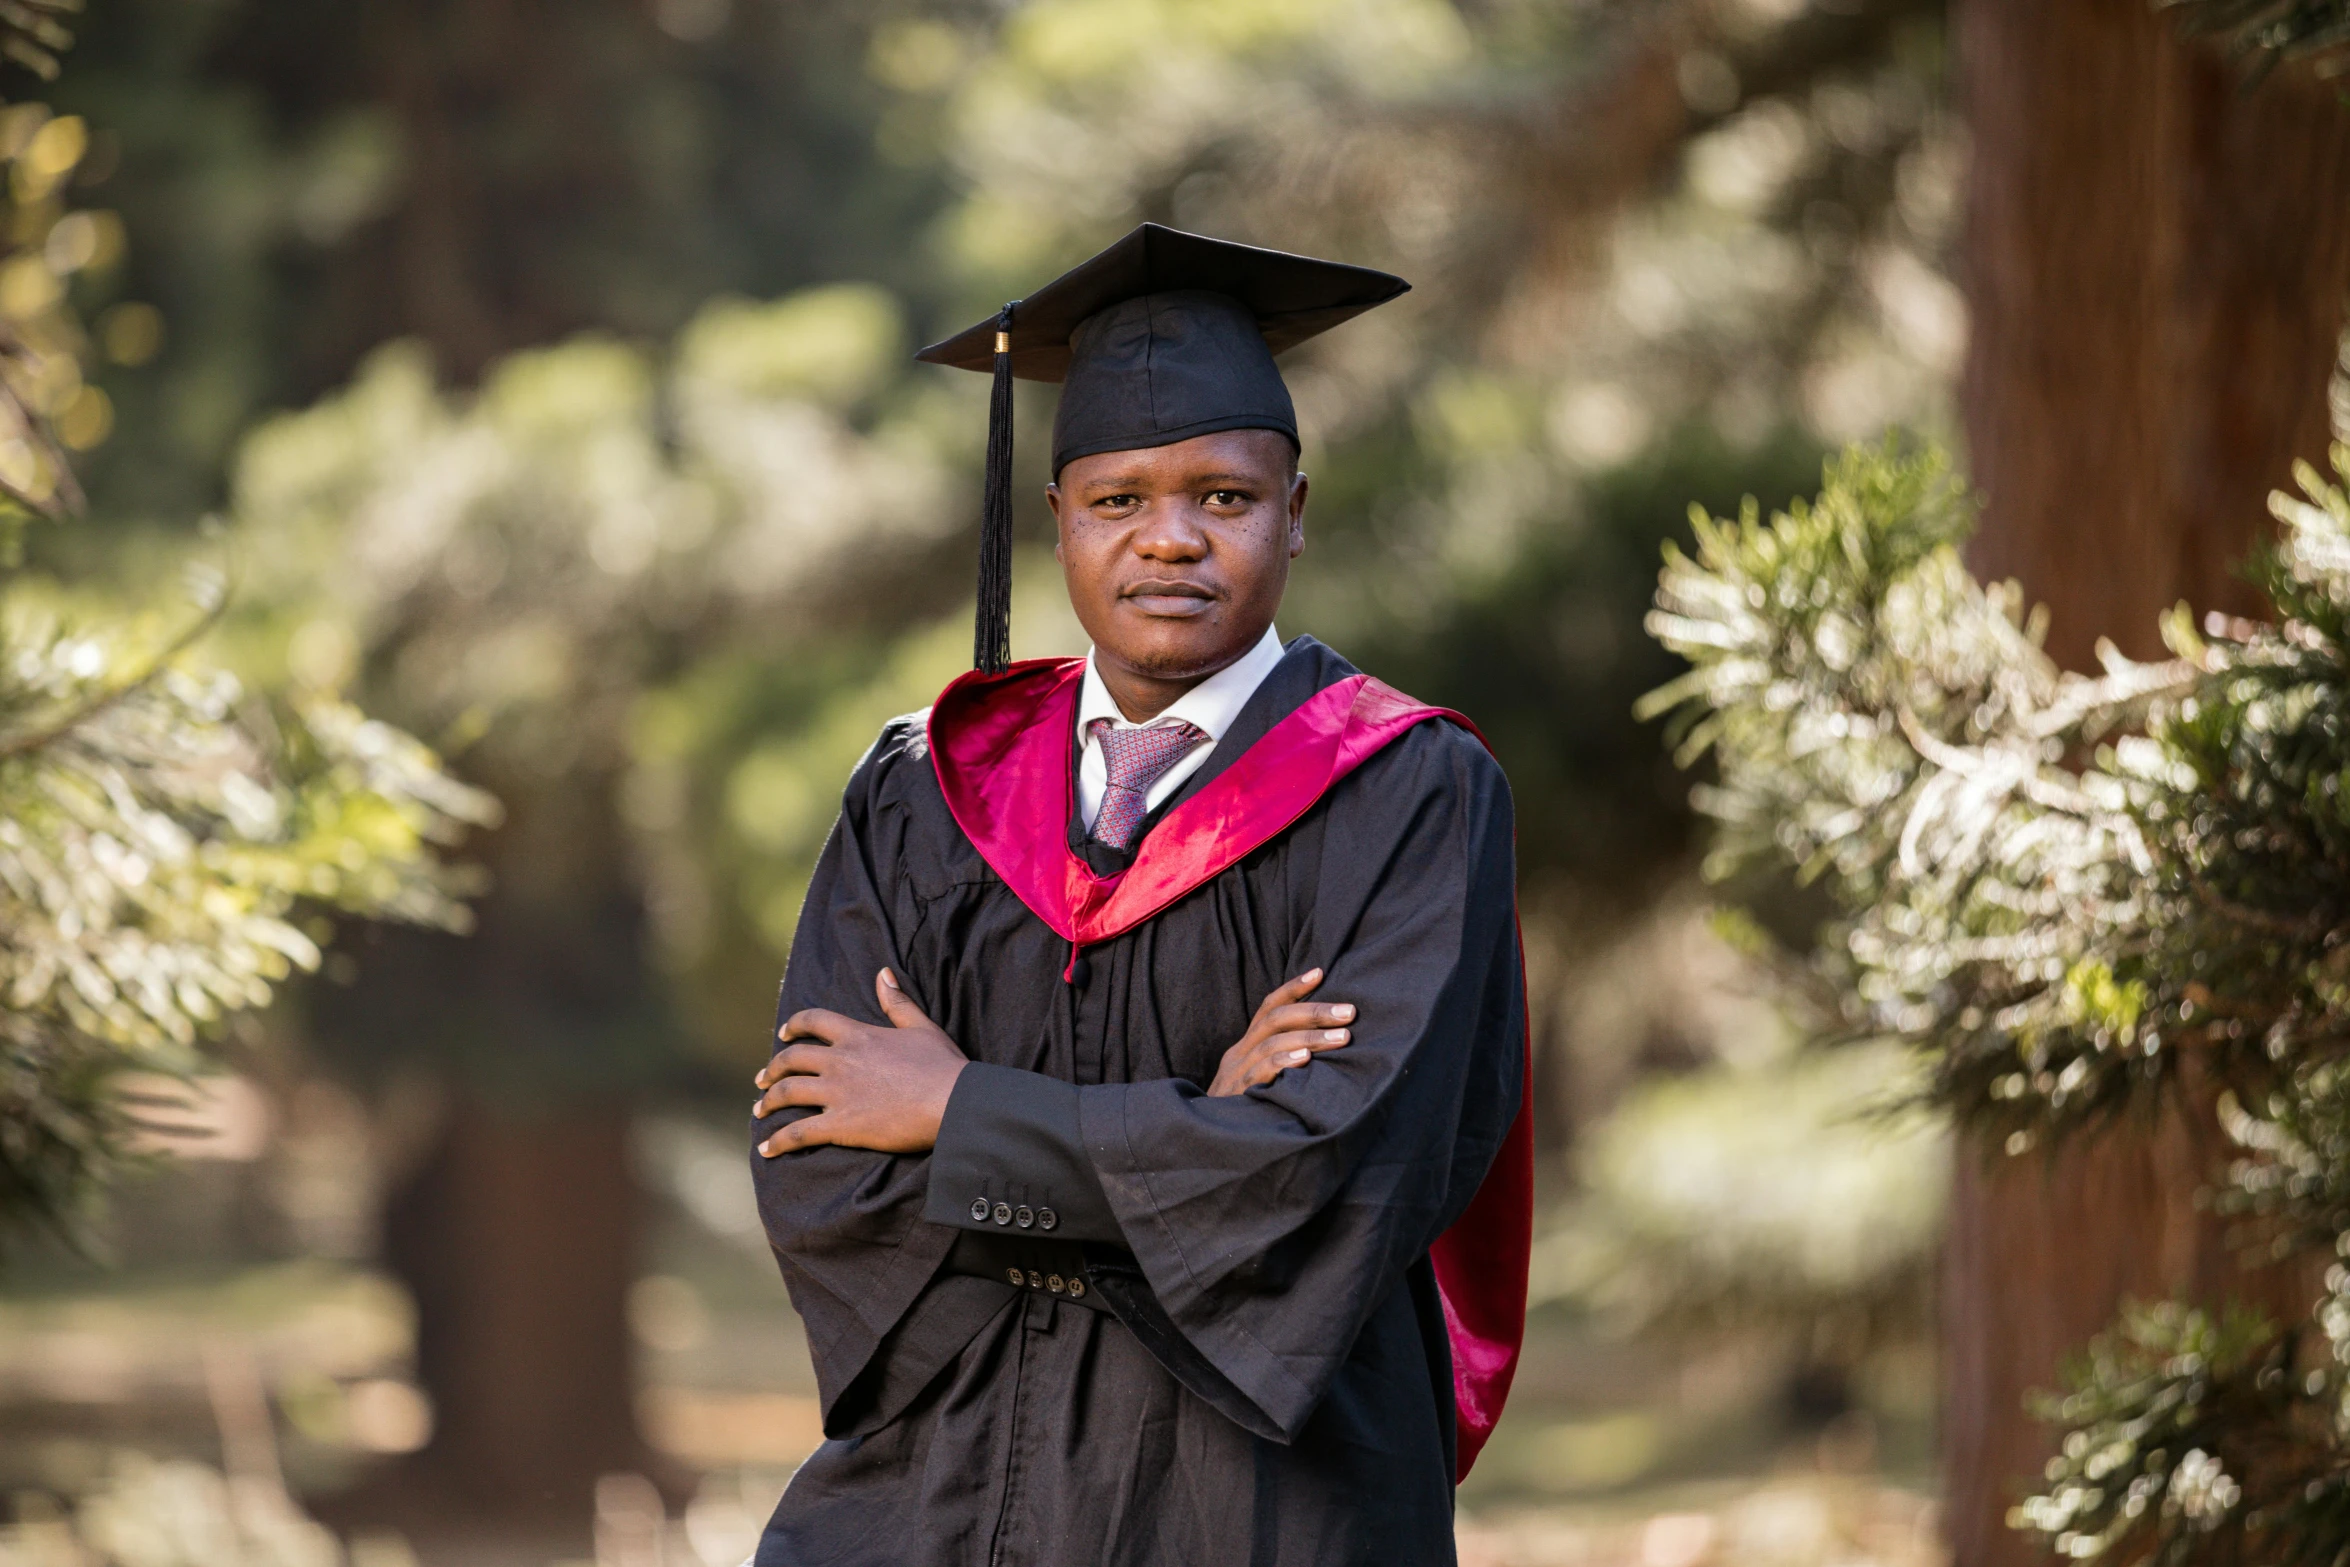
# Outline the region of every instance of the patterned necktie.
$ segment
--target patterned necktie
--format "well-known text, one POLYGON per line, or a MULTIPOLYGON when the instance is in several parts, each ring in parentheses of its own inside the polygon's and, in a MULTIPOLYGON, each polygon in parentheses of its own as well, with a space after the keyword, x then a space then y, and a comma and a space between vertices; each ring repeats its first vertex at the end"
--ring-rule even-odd
POLYGON ((1147 812, 1146 797, 1153 783, 1208 736, 1198 727, 1180 720, 1147 727, 1118 728, 1113 720, 1106 717, 1092 720, 1087 731, 1102 750, 1107 770, 1107 786, 1091 831, 1092 839, 1121 850, 1127 848, 1147 812))

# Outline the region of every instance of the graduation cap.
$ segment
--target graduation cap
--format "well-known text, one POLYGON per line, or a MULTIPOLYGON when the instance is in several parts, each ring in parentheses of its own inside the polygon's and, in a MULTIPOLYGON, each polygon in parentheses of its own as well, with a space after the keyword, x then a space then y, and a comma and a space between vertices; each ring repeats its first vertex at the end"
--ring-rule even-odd
POLYGON ((1253 247, 1145 223, 1099 254, 987 320, 917 353, 919 361, 994 373, 983 506, 975 665, 996 673, 1008 664, 1011 534, 1012 380, 1016 378, 1064 384, 1054 424, 1053 472, 1080 456, 1166 445, 1226 429, 1263 428, 1298 439, 1294 409, 1273 356, 1408 290, 1410 284, 1386 272, 1253 247))

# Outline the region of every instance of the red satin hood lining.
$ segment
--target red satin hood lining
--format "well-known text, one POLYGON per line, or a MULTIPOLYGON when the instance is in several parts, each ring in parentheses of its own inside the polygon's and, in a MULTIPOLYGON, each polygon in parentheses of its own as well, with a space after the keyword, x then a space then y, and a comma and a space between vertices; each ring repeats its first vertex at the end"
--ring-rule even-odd
POLYGON ((1067 844, 1073 785, 1070 749, 1083 661, 1019 664, 995 681, 969 675, 948 688, 932 711, 929 733, 933 762, 950 810, 977 848, 1023 902, 1063 938, 1083 947, 1128 932, 1286 829, 1336 782, 1404 731, 1431 718, 1448 718, 1474 730, 1460 715, 1422 705, 1365 675, 1351 675, 1306 700, 1197 793, 1171 810, 1147 836, 1124 873, 1098 876, 1067 844))
MULTIPOLYGON (((1075 948, 1106 941, 1133 929, 1278 835, 1350 771, 1419 722, 1446 718, 1484 740, 1466 717, 1418 703, 1367 675, 1349 676, 1312 696, 1152 829, 1124 873, 1099 877, 1069 846, 1074 722, 1084 661, 1028 660, 993 678, 974 672, 953 682, 933 705, 927 729, 933 765, 948 807, 968 838, 1026 907, 1075 948)), ((1456 1480, 1465 1478, 1501 1412, 1522 1347, 1532 1219, 1531 1050, 1528 1039, 1526 1093, 1501 1151, 1468 1209, 1431 1249, 1454 1363, 1458 1444, 1456 1480)))

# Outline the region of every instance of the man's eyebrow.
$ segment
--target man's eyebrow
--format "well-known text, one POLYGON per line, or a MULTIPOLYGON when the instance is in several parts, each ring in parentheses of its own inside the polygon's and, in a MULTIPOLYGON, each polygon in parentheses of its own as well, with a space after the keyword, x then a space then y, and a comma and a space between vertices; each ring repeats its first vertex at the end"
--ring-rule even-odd
POLYGON ((1241 473, 1218 472, 1195 476, 1191 481, 1194 486, 1214 484, 1223 485, 1251 485, 1261 482, 1261 476, 1241 473))

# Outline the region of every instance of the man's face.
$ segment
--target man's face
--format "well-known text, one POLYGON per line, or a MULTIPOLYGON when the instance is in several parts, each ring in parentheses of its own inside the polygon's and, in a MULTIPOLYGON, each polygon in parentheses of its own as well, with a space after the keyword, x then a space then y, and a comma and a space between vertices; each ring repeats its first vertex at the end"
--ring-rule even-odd
POLYGON ((1302 551, 1306 485, 1286 436, 1262 429, 1205 434, 1173 445, 1083 457, 1069 462, 1046 493, 1059 525, 1056 551, 1077 616, 1096 647, 1097 661, 1150 681, 1193 681, 1217 672, 1249 650, 1272 623, 1286 583, 1289 561, 1302 551))

